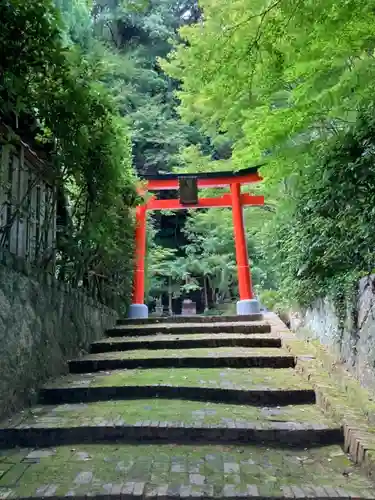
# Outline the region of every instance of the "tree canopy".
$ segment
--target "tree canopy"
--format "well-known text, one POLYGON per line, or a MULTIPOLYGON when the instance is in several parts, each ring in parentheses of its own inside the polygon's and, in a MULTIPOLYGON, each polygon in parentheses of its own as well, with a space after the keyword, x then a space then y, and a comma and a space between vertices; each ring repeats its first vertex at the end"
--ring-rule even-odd
POLYGON ((181 42, 177 41, 173 51, 160 65, 173 77, 182 82, 177 94, 181 102, 180 113, 186 121, 200 124, 202 130, 213 137, 226 137, 232 144, 231 166, 234 170, 264 160, 265 194, 275 207, 275 214, 264 225, 260 233, 262 245, 266 252, 269 266, 276 272, 284 298, 308 305, 315 299, 328 293, 341 296, 344 283, 354 283, 359 274, 372 272, 371 204, 375 187, 372 181, 372 128, 374 104, 374 2, 325 0, 301 2, 297 0, 255 1, 201 0, 202 21, 180 29, 181 42))
MULTIPOLYGON (((295 0, 278 0, 274 2, 238 0, 234 2, 203 0, 204 22, 182 28, 180 32, 183 42, 178 44, 163 67, 174 77, 182 81, 182 89, 177 93, 181 101, 181 113, 187 120, 198 120, 207 132, 228 134, 234 142, 233 159, 237 167, 266 157, 271 163, 270 177, 276 175, 274 162, 279 160, 285 166, 286 156, 294 158, 309 145, 313 145, 341 128, 346 122, 354 119, 358 105, 372 100, 372 86, 368 84, 374 73, 374 7, 371 2, 323 0, 302 2, 295 0)), ((285 176, 285 169, 279 173, 285 176)))

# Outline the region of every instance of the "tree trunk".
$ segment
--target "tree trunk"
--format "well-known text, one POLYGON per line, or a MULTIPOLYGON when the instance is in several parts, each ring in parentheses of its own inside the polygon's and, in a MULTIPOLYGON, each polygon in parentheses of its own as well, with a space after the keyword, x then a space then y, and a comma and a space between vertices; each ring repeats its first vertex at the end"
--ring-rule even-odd
POLYGON ((208 295, 207 280, 206 276, 203 276, 204 292, 204 312, 207 312, 209 309, 208 295))
POLYGON ((172 290, 172 279, 170 276, 168 279, 168 287, 169 305, 169 315, 171 316, 173 315, 172 298, 173 293, 172 290))

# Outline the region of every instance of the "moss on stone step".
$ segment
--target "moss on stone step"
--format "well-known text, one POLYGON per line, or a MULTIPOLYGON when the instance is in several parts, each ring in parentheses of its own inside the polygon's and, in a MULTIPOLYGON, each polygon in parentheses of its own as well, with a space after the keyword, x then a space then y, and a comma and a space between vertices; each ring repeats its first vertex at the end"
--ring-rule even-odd
POLYGON ((140 349, 132 351, 121 352, 118 351, 106 353, 91 354, 84 357, 85 360, 114 359, 136 359, 159 358, 191 358, 195 357, 202 358, 231 357, 250 357, 263 356, 274 357, 291 355, 286 350, 279 348, 258 348, 224 347, 212 349, 208 348, 187 349, 189 350, 182 349, 144 350, 140 349))
POLYGON ((70 375, 59 378, 46 385, 47 388, 70 387, 96 387, 157 385, 155 384, 176 386, 252 390, 283 389, 308 389, 312 387, 293 369, 280 369, 276 370, 264 368, 239 369, 233 368, 219 368, 197 369, 193 370, 184 368, 156 368, 152 370, 119 370, 104 372, 70 375))
POLYGON ((55 427, 69 427, 110 425, 132 425, 142 422, 144 426, 146 422, 173 422, 199 426, 205 425, 226 426, 244 423, 252 423, 265 424, 275 422, 286 422, 317 423, 329 426, 336 427, 332 420, 325 417, 316 405, 301 405, 270 408, 262 408, 251 406, 214 403, 204 403, 191 401, 159 399, 155 398, 149 400, 111 401, 81 404, 68 404, 56 406, 39 406, 16 416, 2 425, 7 428, 20 426, 55 427))
POLYGON ((281 496, 283 486, 324 486, 343 489, 353 497, 370 496, 373 486, 348 459, 338 446, 333 446, 303 451, 247 446, 217 446, 125 445, 107 446, 85 445, 74 447, 60 447, 56 449, 20 451, 16 453, 3 451, 2 458, 10 468, 0 479, 0 492, 10 491, 14 496, 46 496, 49 492, 55 495, 109 493, 115 486, 129 481, 144 482, 146 493, 159 486, 167 485, 170 490, 186 485, 196 491, 211 490, 214 495, 222 496, 224 488, 238 492, 245 489, 248 484, 256 486, 260 495, 281 496), (13 460, 18 455, 18 462, 13 460))

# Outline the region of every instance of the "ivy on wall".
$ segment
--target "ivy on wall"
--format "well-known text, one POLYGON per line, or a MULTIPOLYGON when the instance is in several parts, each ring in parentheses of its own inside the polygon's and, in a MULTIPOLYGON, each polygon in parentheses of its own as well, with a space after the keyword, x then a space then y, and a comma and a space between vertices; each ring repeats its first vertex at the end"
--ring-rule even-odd
POLYGON ((60 278, 77 285, 87 280, 89 276, 104 277, 124 305, 129 300, 133 248, 132 243, 133 226, 131 208, 136 203, 136 197, 132 162, 130 133, 124 119, 120 117, 113 98, 105 87, 99 83, 103 73, 102 65, 76 45, 66 43, 65 28, 51 0, 35 0, 28 2, 21 0, 9 0, 0 4, 0 16, 2 24, 0 39, 2 54, 0 65, 0 108, 4 120, 10 119, 16 123, 16 132, 20 121, 31 115, 37 124, 36 141, 49 151, 49 157, 57 173, 57 178, 67 197, 71 216, 64 235, 60 240, 60 278))

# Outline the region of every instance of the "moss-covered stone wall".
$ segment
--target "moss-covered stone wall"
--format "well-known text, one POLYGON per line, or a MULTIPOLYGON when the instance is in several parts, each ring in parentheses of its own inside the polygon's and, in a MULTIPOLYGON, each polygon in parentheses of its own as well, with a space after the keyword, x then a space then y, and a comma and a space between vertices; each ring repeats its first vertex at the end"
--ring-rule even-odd
POLYGON ((115 312, 77 290, 73 289, 64 283, 58 282, 49 274, 25 268, 25 264, 1 252, 0 261, 0 419, 20 407, 34 401, 38 389, 48 378, 56 376, 67 371, 66 361, 86 350, 91 342, 103 336, 104 330, 114 325, 117 316, 115 312))
POLYGON ((358 285, 357 293, 344 298, 341 305, 336 304, 328 298, 317 300, 314 305, 305 311, 290 315, 290 321, 292 329, 298 332, 302 336, 317 339, 324 345, 328 346, 337 360, 343 362, 346 368, 358 379, 362 386, 375 395, 375 275, 361 279, 358 285))

